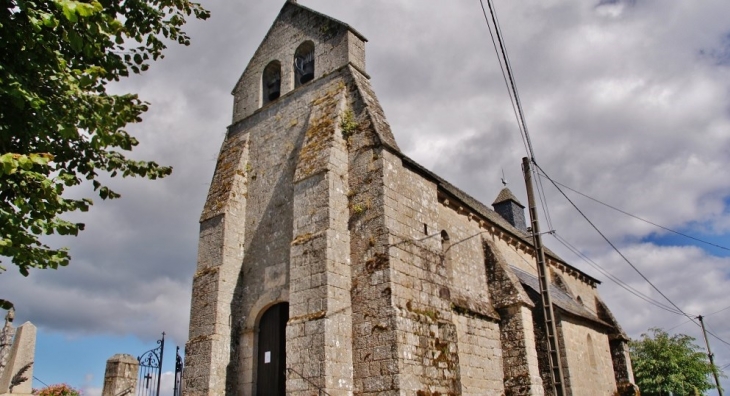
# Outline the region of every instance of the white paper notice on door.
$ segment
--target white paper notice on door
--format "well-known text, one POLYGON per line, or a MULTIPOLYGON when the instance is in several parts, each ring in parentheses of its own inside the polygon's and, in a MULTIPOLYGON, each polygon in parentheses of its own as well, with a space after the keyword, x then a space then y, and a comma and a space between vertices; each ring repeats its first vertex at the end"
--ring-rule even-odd
POLYGON ((271 353, 270 351, 266 351, 264 355, 264 363, 266 364, 271 362, 271 353))

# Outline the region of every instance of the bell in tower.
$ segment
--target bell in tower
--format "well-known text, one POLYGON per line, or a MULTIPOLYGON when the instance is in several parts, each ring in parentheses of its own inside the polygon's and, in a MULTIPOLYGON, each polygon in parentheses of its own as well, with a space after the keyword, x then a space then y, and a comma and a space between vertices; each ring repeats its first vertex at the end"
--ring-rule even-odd
POLYGON ((314 79, 315 66, 314 57, 314 45, 310 40, 301 44, 295 53, 294 63, 295 73, 295 86, 298 87, 314 79))

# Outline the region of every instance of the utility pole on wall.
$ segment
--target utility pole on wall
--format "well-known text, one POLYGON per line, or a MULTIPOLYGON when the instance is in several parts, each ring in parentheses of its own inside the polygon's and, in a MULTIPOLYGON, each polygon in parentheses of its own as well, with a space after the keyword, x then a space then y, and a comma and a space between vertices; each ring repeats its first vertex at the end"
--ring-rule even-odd
POLYGON ((550 366, 550 372, 552 380, 553 394, 560 396, 564 396, 564 380, 558 342, 554 312, 549 287, 550 284, 540 232, 537 211, 534 194, 530 161, 527 157, 523 157, 522 167, 526 185, 531 226, 534 247, 536 252, 536 257, 540 292, 545 322, 545 330, 547 334, 549 360, 550 366))
POLYGON ((711 351, 709 342, 707 336, 703 318, 700 314, 697 318, 701 325, 703 332, 704 341, 705 341, 709 359, 713 372, 713 374, 716 384, 719 396, 723 396, 722 388, 721 388, 718 375, 717 369, 714 363, 714 356, 711 351))

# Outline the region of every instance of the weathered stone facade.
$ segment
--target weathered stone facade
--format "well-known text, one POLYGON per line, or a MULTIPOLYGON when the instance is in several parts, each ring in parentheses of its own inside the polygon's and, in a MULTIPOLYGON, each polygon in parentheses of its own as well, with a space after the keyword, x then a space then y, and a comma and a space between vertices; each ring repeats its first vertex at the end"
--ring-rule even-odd
MULTIPOLYGON (((272 394, 259 384, 261 364, 271 364, 271 354, 279 354, 286 367, 285 394, 310 396, 322 391, 330 395, 548 395, 539 300, 535 300, 535 259, 530 237, 519 220, 520 206, 502 208, 509 221, 405 156, 398 148, 365 73, 365 38, 349 26, 288 0, 235 87, 233 121, 223 143, 201 220, 198 268, 194 277, 189 340, 186 347, 185 395, 239 395, 272 394), (263 314, 272 306, 288 302, 284 349, 261 343, 268 335, 259 332, 263 314)), ((626 338, 596 292, 597 282, 549 252, 547 261, 553 272, 563 358, 570 395, 612 395, 619 383, 633 381, 625 346, 626 338)), ((509 192, 504 205, 520 205, 509 192)))

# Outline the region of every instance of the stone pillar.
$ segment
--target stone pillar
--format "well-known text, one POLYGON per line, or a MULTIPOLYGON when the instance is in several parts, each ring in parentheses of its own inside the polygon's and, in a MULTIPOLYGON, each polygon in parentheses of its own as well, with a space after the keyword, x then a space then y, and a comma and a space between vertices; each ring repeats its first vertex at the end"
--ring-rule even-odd
POLYGON ((241 325, 238 319, 237 307, 241 300, 237 295, 243 259, 248 175, 248 145, 246 135, 240 134, 224 142, 219 155, 217 167, 200 221, 200 232, 198 249, 197 270, 193 277, 189 334, 185 349, 185 365, 187 373, 184 379, 186 396, 213 396, 229 394, 242 394, 239 372, 243 371, 239 365, 238 348, 241 325))
POLYGON ((618 393, 623 396, 625 395, 629 396, 638 395, 638 388, 635 384, 631 360, 629 354, 628 339, 619 335, 610 337, 609 342, 615 377, 618 389, 618 393))
POLYGON ((30 395, 32 391, 33 365, 36 339, 36 328, 31 322, 26 322, 18 328, 13 343, 7 364, 0 380, 0 395, 5 394, 23 394, 30 395), (19 376, 17 380, 13 381, 17 374, 19 376))
POLYGON ((337 127, 340 123, 336 116, 343 112, 344 90, 338 90, 321 97, 313 107, 304 143, 298 158, 294 188, 294 239, 291 243, 290 282, 290 317, 287 327, 286 352, 287 364, 290 368, 287 379, 287 394, 308 396, 322 392, 334 396, 352 395, 352 333, 350 315, 350 300, 351 278, 349 262, 348 201, 345 193, 347 189, 347 162, 346 143, 337 127))
POLYGON ((543 396, 545 393, 538 360, 538 349, 539 341, 536 336, 536 331, 532 310, 535 306, 515 275, 499 252, 494 242, 488 239, 484 239, 484 247, 490 299, 501 317, 500 326, 500 338, 502 346, 502 352, 505 394, 512 396, 543 396))
POLYGON ((498 310, 502 320, 500 324, 504 373, 505 394, 512 395, 519 395, 542 396, 544 392, 543 385, 539 370, 535 334, 531 309, 519 304, 498 310))
POLYGON ((107 360, 102 396, 118 396, 131 395, 135 393, 138 376, 139 363, 137 359, 130 355, 126 354, 116 354, 107 360))

